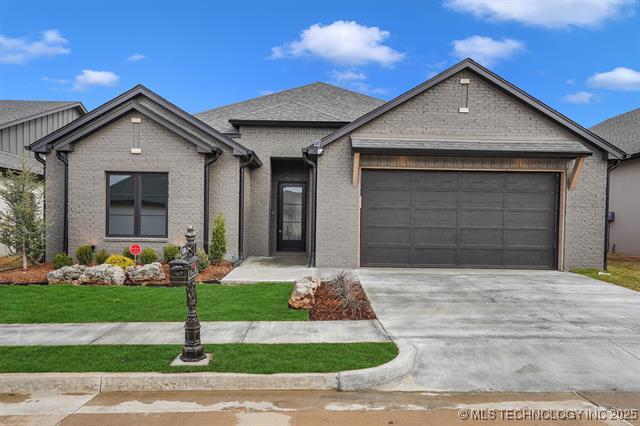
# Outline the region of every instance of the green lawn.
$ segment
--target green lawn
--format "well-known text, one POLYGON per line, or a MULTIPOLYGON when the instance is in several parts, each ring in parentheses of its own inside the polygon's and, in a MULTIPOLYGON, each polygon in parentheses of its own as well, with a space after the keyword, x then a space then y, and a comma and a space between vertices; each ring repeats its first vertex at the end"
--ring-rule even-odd
MULTIPOLYGON (((35 286, 0 285, 0 323, 103 322, 156 321, 184 321, 186 316, 185 291, 184 287, 77 286, 67 285, 35 286)), ((206 284, 198 285, 197 289, 198 301, 198 314, 201 321, 308 320, 308 310, 293 310, 288 307, 288 300, 294 285, 285 283, 261 283, 248 285, 226 286, 206 284)))
POLYGON ((180 351, 180 345, 130 345, 50 346, 36 346, 0 347, 0 372, 182 372, 199 371, 253 373, 267 374, 289 372, 331 372, 371 367, 385 363, 393 359, 397 354, 397 347, 392 343, 353 343, 349 344, 235 344, 205 345, 205 352, 213 353, 213 360, 208 367, 170 367, 170 363, 180 351))
POLYGON ((571 271, 577 273, 578 273, 589 277, 615 284, 637 291, 640 291, 640 261, 627 260, 623 259, 610 259, 608 262, 608 272, 612 275, 599 275, 598 273, 603 270, 592 268, 578 268, 571 271))

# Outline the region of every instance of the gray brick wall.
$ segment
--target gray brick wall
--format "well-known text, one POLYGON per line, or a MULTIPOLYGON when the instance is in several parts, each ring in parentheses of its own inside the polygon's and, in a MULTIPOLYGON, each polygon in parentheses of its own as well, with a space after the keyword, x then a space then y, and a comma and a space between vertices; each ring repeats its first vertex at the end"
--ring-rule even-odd
MULTIPOLYGON (((468 70, 454 76, 363 126, 354 133, 360 135, 382 134, 444 136, 485 136, 531 138, 535 139, 564 138, 577 139, 571 134, 480 78, 468 70), (465 87, 459 84, 459 78, 470 78, 469 95, 469 113, 459 113, 458 108, 465 105, 465 87)), ((353 160, 348 137, 344 137, 327 147, 319 160, 318 177, 318 215, 317 262, 320 267, 354 267, 359 265, 359 189, 352 186, 352 174, 353 160)), ((567 194, 567 208, 565 250, 565 265, 566 269, 578 266, 602 266, 604 230, 606 163, 593 147, 594 154, 586 163, 576 188, 567 194)))
POLYGON ((63 245, 63 219, 64 197, 64 164, 57 159, 55 153, 52 152, 46 155, 46 174, 45 195, 46 217, 47 228, 46 237, 46 260, 51 261, 56 253, 62 251, 63 245))
POLYGON ((238 220, 239 198, 239 174, 240 160, 236 157, 232 156, 232 150, 225 147, 221 156, 210 168, 209 198, 210 224, 210 230, 212 229, 214 221, 218 213, 221 213, 225 221, 227 242, 228 251, 225 257, 230 260, 234 256, 238 256, 238 220))
POLYGON ((134 112, 126 115, 77 143, 69 156, 70 177, 69 182, 69 249, 72 254, 79 245, 93 244, 110 252, 119 252, 124 247, 134 242, 151 247, 161 254, 163 246, 168 243, 183 244, 186 227, 192 224, 198 233, 198 243, 202 243, 203 209, 203 173, 204 155, 198 153, 194 145, 150 119, 134 112), (106 171, 138 171, 169 172, 168 237, 164 239, 118 238, 107 238, 105 226, 106 171), (134 126, 139 126, 139 145, 142 149, 142 155, 131 154, 134 126), (142 122, 136 125, 131 122, 131 117, 140 117, 142 122))
POLYGON ((301 149, 309 145, 313 142, 330 133, 334 129, 316 128, 265 127, 244 126, 240 128, 241 134, 240 144, 255 151, 265 164, 251 173, 251 199, 250 203, 251 208, 247 210, 246 217, 249 222, 246 235, 249 240, 245 250, 245 255, 266 256, 270 255, 270 243, 275 237, 275 232, 270 225, 270 213, 275 207, 276 200, 271 198, 271 158, 302 158, 301 149))

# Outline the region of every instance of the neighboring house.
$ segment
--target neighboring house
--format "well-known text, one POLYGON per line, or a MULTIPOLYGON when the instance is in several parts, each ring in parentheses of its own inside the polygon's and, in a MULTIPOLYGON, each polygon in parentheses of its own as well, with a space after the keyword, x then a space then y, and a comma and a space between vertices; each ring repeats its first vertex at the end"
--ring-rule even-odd
POLYGON ((191 115, 142 86, 137 86, 30 146, 30 150, 46 155, 48 215, 56 217, 47 240, 47 256, 88 243, 114 252, 135 241, 159 250, 165 243, 180 243, 189 224, 198 231, 198 242, 206 246, 213 216, 222 213, 227 223, 228 257, 271 256, 286 252, 302 252, 318 267, 419 266, 566 269, 579 266, 602 267, 604 260, 607 160, 623 158, 623 152, 469 59, 465 60, 387 103, 320 82, 191 115))
MULTIPOLYGON (((80 102, 56 101, 33 101, 11 100, 0 100, 0 170, 3 174, 8 170, 20 171, 24 162, 36 175, 42 175, 43 167, 36 159, 33 152, 28 151, 25 147, 83 115, 87 112, 80 102)), ((6 255, 6 247, 0 245, 0 255, 6 255)), ((0 199, 0 210, 4 210, 6 206, 4 201, 0 199)), ((0 178, 0 185, 2 185, 2 178, 0 178)))
POLYGON ((606 120, 591 128, 592 131, 627 153, 627 157, 621 162, 614 162, 611 167, 610 179, 609 208, 613 219, 610 223, 609 251, 626 255, 640 256, 640 108, 639 108, 606 120))

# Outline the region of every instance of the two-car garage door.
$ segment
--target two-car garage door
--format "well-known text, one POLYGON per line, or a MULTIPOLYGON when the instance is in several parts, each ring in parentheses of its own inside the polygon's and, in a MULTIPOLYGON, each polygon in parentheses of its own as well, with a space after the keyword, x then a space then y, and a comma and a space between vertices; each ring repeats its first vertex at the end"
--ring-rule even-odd
POLYGON ((559 175, 555 173, 443 171, 366 170, 362 171, 361 246, 361 266, 408 266, 530 268, 554 269, 556 264, 558 225, 559 175))

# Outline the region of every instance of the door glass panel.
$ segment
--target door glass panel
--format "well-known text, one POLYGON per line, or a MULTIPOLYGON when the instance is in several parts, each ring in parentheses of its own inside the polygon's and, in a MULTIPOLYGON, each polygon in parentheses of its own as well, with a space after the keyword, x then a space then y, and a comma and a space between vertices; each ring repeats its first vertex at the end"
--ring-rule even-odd
POLYGON ((302 241, 303 215, 303 187, 299 185, 293 186, 284 185, 282 188, 282 241, 302 241))
POLYGON ((283 240, 295 240, 293 241, 301 240, 302 236, 302 227, 301 223, 283 223, 283 240))
POLYGON ((302 205, 302 192, 303 188, 299 186, 284 186, 282 190, 283 190, 283 204, 291 204, 302 205))

